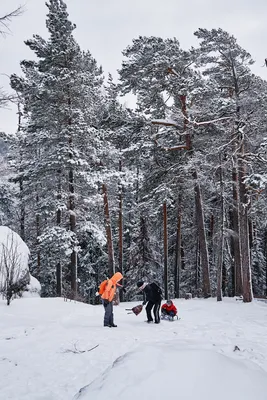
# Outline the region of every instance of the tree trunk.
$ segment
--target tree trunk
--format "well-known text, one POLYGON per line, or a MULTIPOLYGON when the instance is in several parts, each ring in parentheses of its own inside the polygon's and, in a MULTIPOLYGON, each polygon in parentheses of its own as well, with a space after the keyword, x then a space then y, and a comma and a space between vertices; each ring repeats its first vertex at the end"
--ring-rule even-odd
MULTIPOLYGON (((119 258, 119 270, 122 274, 123 276, 123 203, 122 186, 120 182, 119 187, 119 216, 118 220, 119 236, 119 258)), ((122 169, 122 163, 120 159, 119 166, 119 170, 121 173, 122 169)), ((123 294, 124 294, 122 290, 120 292, 120 300, 123 301, 123 294)))
MULTIPOLYGON (((68 142, 69 140, 69 155, 70 167, 68 175, 69 187, 69 205, 70 229, 74 234, 76 231, 76 222, 75 203, 75 199, 74 176, 74 171, 71 162, 73 158, 73 144, 72 129, 72 125, 73 125, 71 116, 72 112, 72 103, 70 94, 69 87, 67 87, 68 96, 68 100, 69 114, 67 118, 68 123, 68 127, 70 131, 69 137, 68 142)), ((71 254, 71 287, 72 297, 75 299, 77 296, 77 253, 74 247, 71 254)))
POLYGON ((243 293, 242 265, 241 255, 240 240, 239 212, 239 203, 238 186, 239 188, 238 180, 238 176, 235 166, 232 171, 233 189, 233 199, 232 222, 232 227, 234 234, 232 237, 233 250, 234 254, 234 273, 233 278, 234 296, 241 296, 243 293))
POLYGON ((107 193, 107 189, 105 184, 103 184, 102 187, 104 198, 104 207, 105 225, 107 238, 108 254, 108 261, 109 277, 111 277, 115 272, 115 267, 114 256, 113 245, 112 236, 111 225, 109 209, 108 198, 107 193))
POLYGON ((175 298, 180 298, 180 281, 181 261, 182 257, 181 256, 181 211, 180 204, 179 202, 178 207, 177 225, 176 238, 175 259, 174 272, 174 290, 175 298))
POLYGON ((25 241, 25 210, 23 196, 23 179, 24 178, 20 177, 19 182, 20 201, 20 235, 23 241, 25 241))
POLYGON ((36 217, 36 234, 37 256, 37 273, 38 277, 41 271, 41 262, 40 249, 38 248, 39 240, 40 239, 38 239, 41 233, 40 227, 40 223, 39 204, 39 199, 38 188, 36 188, 37 192, 36 197, 36 210, 37 208, 36 217))
MULTIPOLYGON (((23 182, 22 169, 21 164, 20 165, 19 170, 20 174, 19 181, 19 188, 20 208, 20 235, 23 241, 25 241, 25 208, 23 196, 23 182)), ((21 131, 22 115, 20 102, 17 104, 18 112, 18 129, 17 127, 18 135, 21 131)), ((21 163, 22 163, 23 153, 20 149, 19 155, 20 153, 20 163, 21 163)))
POLYGON ((217 301, 222 301, 222 278, 223 272, 222 274, 223 266, 223 261, 224 239, 224 189, 223 172, 222 165, 221 163, 219 171, 220 175, 220 198, 221 202, 220 219, 220 233, 218 246, 217 259, 217 301))
MULTIPOLYGON (((74 209, 75 209, 74 192, 74 176, 72 168, 69 172, 69 204, 70 226, 70 230, 73 232, 77 231, 76 230, 76 215, 74 209)), ((71 254, 71 289, 73 298, 75 299, 77 295, 77 255, 75 250, 74 248, 71 254)))
MULTIPOLYGON (((239 211, 241 247, 241 252, 242 256, 241 258, 242 262, 243 280, 243 302, 251 302, 253 298, 252 291, 251 269, 250 256, 249 234, 248 217, 248 201, 246 193, 246 188, 244 183, 245 171, 245 165, 243 159, 240 159, 238 163, 239 181, 239 196, 240 200, 239 211)), ((242 155, 244 151, 242 146, 242 155)))
POLYGON ((195 272, 195 288, 197 294, 199 292, 200 282, 200 249, 199 242, 199 238, 197 235, 196 246, 196 251, 195 258, 196 256, 195 263, 196 267, 195 272))
POLYGON ((196 212, 198 231, 200 250, 200 255, 202 271, 203 283, 203 292, 204 298, 210 297, 211 293, 210 286, 209 265, 209 261, 207 244, 205 228, 204 219, 203 205, 201 191, 200 186, 198 180, 197 171, 194 171, 193 176, 195 180, 195 198, 196 212))
MULTIPOLYGON (((62 296, 62 268, 61 263, 60 256, 59 254, 58 264, 57 262, 56 271, 56 284, 57 296, 60 297, 62 296)), ((57 226, 60 226, 61 224, 61 207, 60 202, 62 197, 61 194, 61 170, 58 170, 58 180, 59 178, 58 187, 58 191, 57 198, 59 203, 58 206, 56 214, 56 218, 57 226)))
POLYGON ((163 204, 163 210, 164 232, 164 290, 165 298, 167 301, 168 297, 168 242, 167 223, 167 207, 166 200, 163 204))

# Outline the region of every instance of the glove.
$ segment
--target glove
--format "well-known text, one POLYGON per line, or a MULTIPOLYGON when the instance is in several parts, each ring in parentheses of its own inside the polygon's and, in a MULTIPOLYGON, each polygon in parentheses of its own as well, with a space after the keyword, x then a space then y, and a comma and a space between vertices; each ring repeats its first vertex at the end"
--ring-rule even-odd
POLYGON ((95 296, 99 296, 99 292, 97 291, 95 294, 95 296))

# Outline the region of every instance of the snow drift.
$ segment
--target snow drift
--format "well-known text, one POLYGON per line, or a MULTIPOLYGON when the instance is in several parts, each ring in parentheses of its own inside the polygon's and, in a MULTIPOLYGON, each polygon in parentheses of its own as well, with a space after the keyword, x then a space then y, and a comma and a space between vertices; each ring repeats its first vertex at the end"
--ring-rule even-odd
POLYGON ((14 276, 12 281, 19 281, 25 279, 29 284, 30 279, 28 263, 29 257, 29 251, 28 247, 18 234, 9 228, 5 226, 0 226, 0 290, 2 289, 7 277, 7 274, 12 272, 14 276))
POLYGON ((138 399, 147 400, 161 400, 165 398, 169 400, 190 400, 194 399, 205 400, 221 400, 230 399, 241 400, 253 398, 260 400, 266 400, 267 386, 267 374, 254 364, 248 364, 233 358, 227 357, 214 351, 197 349, 182 349, 180 344, 159 344, 156 346, 144 345, 139 348, 120 357, 97 379, 87 386, 81 389, 73 400, 106 400, 107 398, 119 400, 134 400, 138 399))
POLYGON ((28 265, 30 252, 28 247, 18 234, 5 226, 0 226, 0 292, 3 292, 5 297, 7 293, 7 285, 12 286, 16 285, 17 292, 12 291, 14 295, 18 293, 24 297, 40 297, 41 286, 38 280, 32 276, 30 274, 28 265))

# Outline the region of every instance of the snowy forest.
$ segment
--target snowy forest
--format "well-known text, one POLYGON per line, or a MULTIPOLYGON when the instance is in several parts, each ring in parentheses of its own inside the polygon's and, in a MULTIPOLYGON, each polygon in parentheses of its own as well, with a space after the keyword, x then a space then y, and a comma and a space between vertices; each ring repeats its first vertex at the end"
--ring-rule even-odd
MULTIPOLYGON (((17 107, 17 130, 13 134, 0 132, 0 225, 8 226, 19 234, 30 249, 30 273, 41 282, 43 297, 64 296, 90 303, 96 303, 95 293, 101 281, 116 271, 122 272, 126 291, 121 300, 133 300, 136 295, 136 282, 141 280, 156 281, 162 286, 165 298, 180 298, 191 292, 192 297, 239 296, 249 303, 254 297, 267 297, 267 196, 266 192, 267 170, 267 82, 252 73, 253 58, 231 34, 221 29, 199 29, 194 33, 199 45, 188 49, 181 48, 178 38, 137 37, 122 51, 123 61, 118 67, 118 80, 107 73, 88 50, 82 50, 75 39, 75 24, 71 22, 64 0, 48 0, 46 23, 48 40, 35 34, 24 43, 32 52, 32 59, 20 61, 21 75, 11 73, 10 84, 17 107), (135 100, 137 108, 131 109, 125 105, 126 94, 135 100)), ((4 107, 9 99, 1 90, 0 106, 4 107)))

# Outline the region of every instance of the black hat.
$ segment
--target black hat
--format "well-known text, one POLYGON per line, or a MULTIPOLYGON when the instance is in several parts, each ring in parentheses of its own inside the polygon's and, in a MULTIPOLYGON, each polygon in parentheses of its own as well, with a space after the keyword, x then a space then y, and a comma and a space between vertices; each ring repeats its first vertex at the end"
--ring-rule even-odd
POLYGON ((143 287, 144 281, 140 281, 138 283, 137 281, 137 286, 139 289, 142 285, 143 287))

